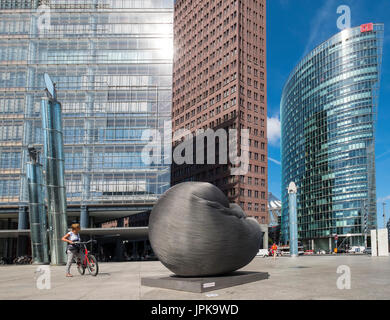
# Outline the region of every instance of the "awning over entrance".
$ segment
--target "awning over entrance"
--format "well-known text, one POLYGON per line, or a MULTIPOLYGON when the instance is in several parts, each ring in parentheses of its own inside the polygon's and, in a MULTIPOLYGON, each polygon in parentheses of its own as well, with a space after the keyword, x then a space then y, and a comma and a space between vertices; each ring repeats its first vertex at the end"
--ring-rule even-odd
POLYGON ((19 236, 29 236, 30 234, 30 230, 20 230, 14 229, 16 230, 0 230, 0 238, 16 238, 19 236))
MULTIPOLYGON (((148 227, 122 227, 118 228, 94 228, 82 229, 80 232, 81 235, 98 236, 115 236, 128 239, 129 240, 146 240, 148 237, 148 227)), ((0 238, 16 238, 19 236, 30 236, 30 230, 0 230, 0 238)))
POLYGON ((94 228, 82 229, 80 232, 81 235, 98 236, 116 236, 130 240, 146 240, 148 237, 148 227, 120 227, 118 228, 94 228))

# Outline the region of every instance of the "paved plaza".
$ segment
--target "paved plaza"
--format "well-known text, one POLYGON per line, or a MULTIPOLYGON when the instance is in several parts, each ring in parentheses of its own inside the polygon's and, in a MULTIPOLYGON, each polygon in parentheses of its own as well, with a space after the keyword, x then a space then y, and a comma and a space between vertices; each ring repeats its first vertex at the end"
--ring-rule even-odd
MULTIPOLYGON (((277 259, 256 257, 253 261, 241 270, 269 272, 269 279, 205 293, 191 293, 141 286, 141 277, 166 276, 172 274, 159 261, 139 262, 100 263, 100 274, 96 277, 88 275, 80 276, 73 264, 72 268, 74 278, 65 278, 65 267, 50 267, 50 283, 51 289, 37 289, 37 282, 41 274, 35 272, 38 266, 32 265, 12 265, 0 266, 0 300, 11 299, 163 299, 289 299, 390 299, 390 257, 383 257, 357 256, 304 256, 297 258, 282 257, 277 259), (351 289, 339 289, 337 285, 337 279, 346 273, 337 273, 338 266, 348 266, 351 274, 351 289)), ((347 267, 340 267, 345 272, 347 267)))

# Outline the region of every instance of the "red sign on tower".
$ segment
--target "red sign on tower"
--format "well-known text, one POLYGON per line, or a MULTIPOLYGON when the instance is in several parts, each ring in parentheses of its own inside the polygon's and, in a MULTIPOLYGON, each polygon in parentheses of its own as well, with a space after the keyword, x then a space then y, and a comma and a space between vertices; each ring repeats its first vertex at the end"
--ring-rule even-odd
POLYGON ((360 26, 360 31, 363 32, 373 31, 373 23, 366 23, 368 24, 364 24, 360 26))

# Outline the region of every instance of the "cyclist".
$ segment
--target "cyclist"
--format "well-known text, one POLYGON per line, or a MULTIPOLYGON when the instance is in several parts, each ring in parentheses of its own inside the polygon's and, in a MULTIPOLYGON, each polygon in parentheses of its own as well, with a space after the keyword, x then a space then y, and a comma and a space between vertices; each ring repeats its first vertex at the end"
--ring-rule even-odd
POLYGON ((64 241, 68 243, 67 250, 66 249, 67 254, 66 275, 66 277, 72 277, 74 276, 70 273, 70 269, 74 258, 79 264, 80 262, 78 261, 82 261, 84 256, 76 242, 80 242, 80 235, 79 233, 80 229, 80 225, 76 223, 71 225, 71 231, 67 233, 67 234, 63 236, 62 241, 64 241))

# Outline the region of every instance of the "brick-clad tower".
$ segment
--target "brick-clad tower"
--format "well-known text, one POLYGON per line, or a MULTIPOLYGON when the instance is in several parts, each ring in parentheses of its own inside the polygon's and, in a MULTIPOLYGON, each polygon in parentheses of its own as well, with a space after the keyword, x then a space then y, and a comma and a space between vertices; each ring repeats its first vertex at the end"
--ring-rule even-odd
POLYGON ((231 164, 211 165, 204 164, 172 165, 172 184, 187 181, 207 181, 216 185, 233 201, 240 205, 248 215, 256 217, 260 223, 268 223, 267 204, 267 139, 266 50, 266 0, 177 0, 175 4, 174 17, 174 37, 175 51, 173 71, 173 93, 172 124, 173 130, 186 129, 194 133, 198 129, 249 129, 249 172, 244 176, 231 175, 231 164))

